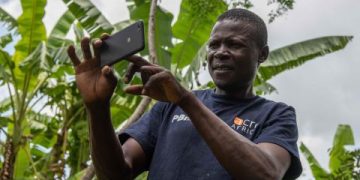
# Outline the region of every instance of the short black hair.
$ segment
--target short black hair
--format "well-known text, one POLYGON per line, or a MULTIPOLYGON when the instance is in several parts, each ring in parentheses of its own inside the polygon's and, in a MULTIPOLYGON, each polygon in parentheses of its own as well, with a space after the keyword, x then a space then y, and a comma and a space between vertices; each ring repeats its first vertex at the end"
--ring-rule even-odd
POLYGON ((225 12, 218 17, 217 21, 227 20, 240 21, 244 21, 249 23, 249 24, 254 26, 256 30, 257 39, 256 40, 259 47, 260 48, 261 48, 267 45, 267 29, 265 23, 259 16, 252 12, 248 10, 239 8, 234 8, 236 9, 231 9, 225 12))

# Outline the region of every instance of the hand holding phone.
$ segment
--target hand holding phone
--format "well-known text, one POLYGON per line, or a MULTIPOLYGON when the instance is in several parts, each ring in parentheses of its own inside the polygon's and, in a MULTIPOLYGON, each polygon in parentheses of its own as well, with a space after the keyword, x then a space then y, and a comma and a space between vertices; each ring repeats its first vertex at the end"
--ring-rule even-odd
POLYGON ((112 65, 117 62, 144 49, 145 45, 144 34, 144 25, 142 21, 139 21, 118 32, 111 36, 103 42, 100 51, 101 63, 100 61, 101 67, 107 65, 112 65))

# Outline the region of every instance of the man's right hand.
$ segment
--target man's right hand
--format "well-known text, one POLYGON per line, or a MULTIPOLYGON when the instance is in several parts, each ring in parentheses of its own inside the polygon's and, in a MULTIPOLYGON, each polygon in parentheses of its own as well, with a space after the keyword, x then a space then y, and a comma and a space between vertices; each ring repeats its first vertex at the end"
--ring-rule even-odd
POLYGON ((114 75, 112 69, 108 66, 100 67, 100 48, 103 40, 104 40, 110 36, 105 34, 100 39, 96 40, 92 43, 94 55, 91 54, 90 45, 90 39, 86 37, 82 39, 81 43, 81 47, 83 55, 83 59, 81 61, 76 54, 74 46, 69 46, 68 50, 68 54, 75 68, 76 82, 78 88, 86 106, 89 107, 96 105, 108 104, 113 93, 117 83, 117 79, 114 75))

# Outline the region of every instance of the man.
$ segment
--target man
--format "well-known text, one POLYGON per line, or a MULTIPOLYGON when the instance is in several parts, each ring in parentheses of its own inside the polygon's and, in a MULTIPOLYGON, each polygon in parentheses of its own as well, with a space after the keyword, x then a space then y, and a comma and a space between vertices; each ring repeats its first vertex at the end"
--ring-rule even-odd
POLYGON ((183 88, 169 71, 150 63, 138 56, 132 56, 127 59, 134 64, 125 77, 126 82, 130 81, 135 71, 141 72, 143 85, 132 85, 125 89, 127 93, 147 96, 160 101, 135 124, 126 130, 118 138, 113 129, 110 118, 110 106, 109 101, 116 85, 116 79, 110 67, 99 68, 99 49, 102 41, 98 40, 93 43, 94 56, 91 55, 88 38, 84 38, 81 42, 84 60, 80 61, 76 55, 73 46, 69 47, 68 53, 75 67, 77 85, 83 98, 90 117, 90 134, 92 158, 94 163, 97 175, 101 179, 132 179, 145 170, 149 170, 149 179, 251 179, 294 179, 300 175, 301 169, 296 142, 298 135, 294 109, 282 103, 277 103, 254 95, 252 85, 258 66, 267 59, 269 51, 267 44, 267 31, 264 22, 256 15, 249 11, 241 9, 234 9, 226 12, 220 16, 211 33, 208 46, 208 69, 216 87, 215 89, 191 92, 183 88))

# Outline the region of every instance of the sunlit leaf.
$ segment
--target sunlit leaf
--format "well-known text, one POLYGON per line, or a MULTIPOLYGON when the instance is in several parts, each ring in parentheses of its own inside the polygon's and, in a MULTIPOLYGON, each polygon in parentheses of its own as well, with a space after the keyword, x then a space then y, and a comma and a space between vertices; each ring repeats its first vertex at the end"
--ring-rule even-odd
POLYGON ((130 117, 134 110, 133 108, 129 108, 128 106, 120 106, 119 105, 111 107, 112 117, 112 123, 114 127, 118 127, 121 123, 130 117))
POLYGON ((25 172, 30 169, 29 163, 30 164, 29 154, 30 152, 29 143, 24 144, 26 145, 21 146, 16 157, 16 160, 14 170, 14 177, 17 179, 26 179, 26 177, 25 172))
POLYGON ((73 175, 68 178, 68 180, 82 180, 84 175, 85 175, 87 169, 83 169, 85 170, 80 171, 73 175))
POLYGON ((80 23, 83 28, 89 33, 91 37, 96 38, 100 37, 101 33, 106 33, 111 34, 114 28, 111 24, 105 17, 90 0, 63 0, 63 1, 67 6, 69 10, 76 18, 80 23))
MULTIPOLYGON (((172 41, 171 23, 173 18, 172 14, 159 6, 157 6, 155 20, 155 45, 157 56, 158 64, 170 70, 171 59, 170 58, 170 53, 168 49, 173 47, 172 41)), ((151 2, 149 1, 139 1, 134 5, 129 5, 130 16, 132 20, 144 20, 145 36, 145 50, 140 53, 143 55, 149 55, 148 48, 148 25, 150 8, 151 2)))
POLYGON ((301 143, 300 148, 301 151, 306 158, 310 166, 312 173, 315 176, 313 177, 317 177, 317 179, 322 179, 324 180, 329 178, 329 173, 324 170, 320 165, 309 149, 306 147, 304 143, 301 143))
POLYGON ((172 29, 174 37, 179 41, 171 51, 172 53, 172 63, 174 63, 180 68, 184 67, 187 65, 189 65, 194 58, 197 52, 201 47, 208 39, 213 25, 215 24, 217 17, 227 9, 227 6, 225 2, 220 0, 183 0, 181 4, 180 13, 176 22, 172 29))
POLYGON ((24 60, 19 66, 21 70, 25 72, 30 70, 34 73, 32 74, 37 74, 41 72, 39 71, 51 71, 51 69, 54 63, 50 57, 47 51, 47 49, 45 43, 43 42, 44 43, 40 43, 34 51, 27 57, 24 60))
POLYGON ((82 28, 80 23, 78 23, 73 26, 73 27, 76 39, 76 42, 80 42, 83 37, 85 37, 84 33, 84 29, 82 28))
POLYGON ((254 90, 257 95, 272 94, 270 93, 277 92, 276 88, 271 84, 267 82, 263 82, 259 84, 254 86, 254 90))
POLYGON ((10 110, 11 106, 11 101, 9 97, 5 98, 0 101, 0 113, 3 113, 9 110, 10 110))
POLYGON ((128 20, 121 21, 112 25, 114 26, 114 27, 116 31, 119 31, 123 29, 136 22, 136 21, 130 19, 128 20))
POLYGON ((38 45, 42 41, 46 40, 46 32, 45 27, 42 21, 45 11, 46 0, 21 0, 21 3, 23 11, 22 15, 17 19, 19 32, 21 36, 20 41, 16 44, 15 49, 16 50, 13 58, 16 64, 18 64, 30 54, 38 45))
POLYGON ((347 145, 354 145, 354 138, 352 130, 350 126, 348 125, 339 125, 337 129, 336 133, 333 140, 333 146, 330 152, 330 157, 329 166, 331 171, 334 171, 338 170, 341 166, 342 162, 342 157, 343 157, 345 153, 345 149, 344 146, 347 145))
POLYGON ((205 62, 206 63, 207 50, 206 49, 207 44, 205 42, 200 49, 198 51, 196 55, 193 59, 190 65, 184 75, 182 79, 184 85, 191 89, 195 86, 193 84, 199 74, 199 71, 202 65, 203 67, 205 62))
POLYGON ((352 36, 328 36, 304 41, 290 45, 271 51, 268 60, 266 61, 260 66, 258 75, 265 81, 282 72, 292 69, 301 65, 310 60, 313 60, 314 58, 328 54, 344 48, 352 38, 352 36))
POLYGON ((17 25, 18 23, 15 18, 8 13, 3 9, 0 6, 0 22, 5 24, 5 26, 8 31, 13 31, 14 29, 16 34, 17 32, 17 25))
POLYGON ((12 60, 11 61, 11 56, 7 52, 0 49, 0 83, 1 86, 1 81, 9 82, 11 81, 12 83, 14 79, 12 77, 12 72, 15 66, 12 60))
POLYGON ((71 27, 71 26, 75 20, 75 18, 70 11, 66 11, 59 19, 52 30, 49 36, 48 41, 48 45, 52 48, 60 48, 64 46, 64 42, 63 42, 71 27))
POLYGON ((9 43, 13 41, 12 36, 10 33, 8 34, 6 34, 0 37, 0 47, 3 48, 9 43))

